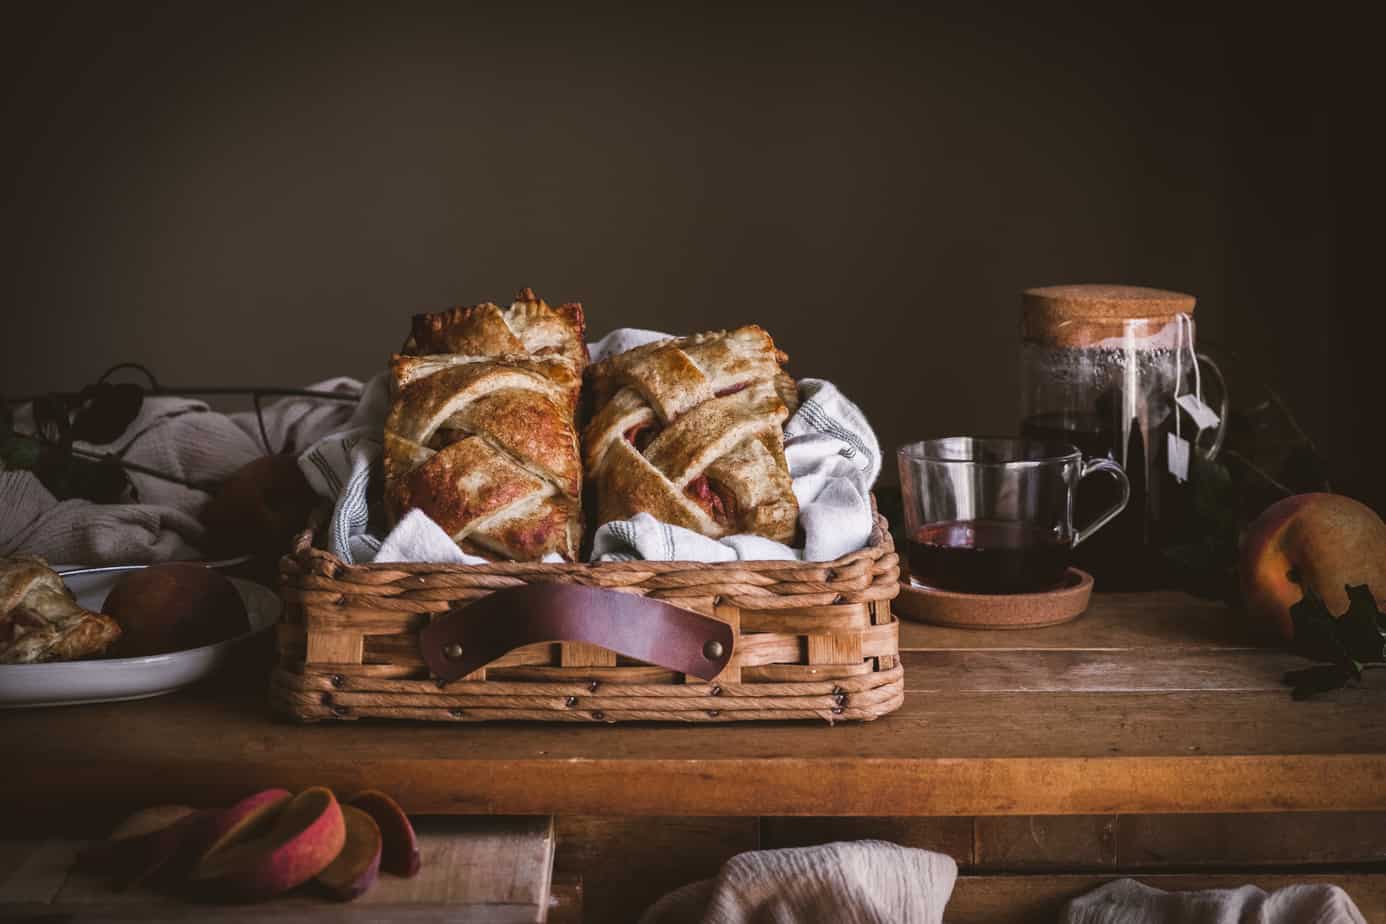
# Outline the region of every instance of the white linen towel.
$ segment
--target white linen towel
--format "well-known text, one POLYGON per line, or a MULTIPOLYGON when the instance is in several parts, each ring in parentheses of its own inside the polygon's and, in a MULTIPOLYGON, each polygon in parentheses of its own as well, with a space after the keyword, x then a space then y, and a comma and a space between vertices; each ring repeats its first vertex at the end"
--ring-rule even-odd
MULTIPOLYGON (((728 860, 716 879, 693 883, 665 895, 642 915, 639 924, 813 924, 831 922, 869 924, 929 922, 936 924, 944 919, 958 872, 954 861, 945 855, 878 841, 856 841, 811 847, 747 852, 728 860)), ((1236 889, 1166 892, 1128 878, 1111 882, 1067 903, 1058 924, 1366 924, 1364 917, 1345 891, 1333 885, 1295 884, 1270 893, 1249 885, 1236 889)))
POLYGON ((1167 892, 1128 878, 1108 883, 1068 904, 1061 917, 1060 924, 1366 924, 1363 915, 1345 891, 1337 886, 1314 884, 1294 884, 1269 893, 1249 884, 1235 889, 1176 892, 1167 892))
POLYGON ((957 865, 948 855, 877 841, 856 841, 810 847, 746 852, 725 863, 716 879, 692 884, 667 895, 643 914, 639 924, 839 924, 940 924, 956 879, 957 865))
MULTIPOLYGON (((806 378, 799 383, 801 404, 785 427, 785 451, 807 543, 801 549, 756 536, 734 536, 716 540, 656 520, 647 514, 602 525, 594 536, 594 560, 638 559, 704 561, 801 559, 827 562, 866 545, 873 525, 869 493, 881 469, 881 453, 876 437, 862 412, 829 382, 806 378)), ((380 479, 381 433, 388 408, 388 383, 384 373, 368 383, 357 411, 347 429, 327 436, 300 456, 300 467, 317 492, 334 503, 325 547, 348 563, 423 561, 481 564, 486 560, 462 552, 446 533, 424 514, 412 511, 386 535, 378 506, 370 504, 372 481, 380 479)), ((591 346, 592 361, 668 335, 636 329, 619 329, 591 346)), ((546 561, 562 560, 552 554, 546 561)))
MULTIPOLYGON (((76 498, 59 502, 30 471, 0 471, 0 556, 22 553, 39 555, 52 562, 93 565, 146 563, 203 557, 198 547, 204 533, 196 515, 211 496, 206 492, 136 472, 128 473, 135 495, 129 503, 97 504, 76 498)), ((297 452, 343 426, 356 404, 310 397, 287 397, 264 407, 264 422, 271 446, 265 447, 254 412, 223 414, 211 410, 205 402, 185 397, 146 397, 136 418, 118 439, 108 444, 75 443, 79 449, 119 455, 127 461, 198 484, 213 485, 256 458, 285 448, 297 452)), ((356 395, 362 390, 359 380, 341 377, 311 385, 310 389, 356 395)), ((32 408, 26 406, 16 411, 14 424, 18 431, 33 432, 32 408)))

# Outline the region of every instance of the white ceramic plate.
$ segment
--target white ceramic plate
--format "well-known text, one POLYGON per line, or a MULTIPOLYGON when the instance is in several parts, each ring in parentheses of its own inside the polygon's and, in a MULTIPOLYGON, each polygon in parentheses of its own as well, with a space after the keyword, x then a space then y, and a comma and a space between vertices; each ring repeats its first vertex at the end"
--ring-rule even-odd
MULTIPOLYGON (((166 694, 210 676, 225 661, 239 642, 277 623, 282 605, 273 591, 252 582, 230 578, 245 603, 252 631, 241 638, 179 652, 143 657, 0 666, 0 709, 118 701, 140 699, 166 694)), ((109 590, 122 575, 143 565, 72 576, 66 579, 83 608, 99 612, 109 590)))

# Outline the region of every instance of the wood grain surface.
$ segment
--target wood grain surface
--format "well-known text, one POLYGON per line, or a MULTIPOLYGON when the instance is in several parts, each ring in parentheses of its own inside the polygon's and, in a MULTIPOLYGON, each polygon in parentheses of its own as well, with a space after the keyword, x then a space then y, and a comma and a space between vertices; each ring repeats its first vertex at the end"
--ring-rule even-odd
POLYGON ((555 901, 552 888, 555 836, 551 817, 425 818, 417 826, 423 865, 419 875, 409 879, 383 874, 366 894, 346 905, 314 893, 311 884, 270 902, 248 906, 224 906, 194 902, 143 886, 119 892, 98 876, 73 871, 74 860, 89 841, 57 838, 0 841, 0 919, 46 918, 79 921, 152 920, 252 920, 277 918, 313 921, 451 921, 484 924, 536 924, 550 919, 550 910, 556 906, 573 919, 573 894, 581 895, 580 883, 570 877, 563 881, 563 894, 555 901))
POLYGON ((559 850, 556 871, 579 876, 583 884, 586 920, 593 922, 636 921, 642 911, 665 894, 689 882, 716 876, 723 863, 738 853, 761 848, 759 819, 751 817, 654 817, 560 816, 556 821, 559 850))
POLYGON ((952 855, 965 872, 1028 871, 1096 871, 1160 872, 1184 869, 1252 869, 1386 864, 1386 812, 1300 813, 1119 815, 1055 815, 1035 816, 819 818, 780 817, 762 819, 762 848, 807 846, 841 840, 876 839, 952 855))
POLYGON ((1026 632, 971 632, 904 623, 901 628, 907 695, 900 712, 867 724, 760 723, 741 727, 492 725, 470 726, 352 722, 297 727, 269 717, 259 677, 148 701, 0 713, 0 740, 16 741, 0 805, 22 813, 49 806, 185 801, 195 804, 224 802, 257 786, 326 784, 346 790, 367 785, 391 791, 412 812, 618 815, 1031 815, 1386 810, 1386 687, 1374 676, 1375 687, 1341 691, 1310 702, 1292 703, 1279 676, 1298 659, 1258 646, 1235 612, 1177 594, 1098 596, 1091 611, 1071 624, 1026 632))

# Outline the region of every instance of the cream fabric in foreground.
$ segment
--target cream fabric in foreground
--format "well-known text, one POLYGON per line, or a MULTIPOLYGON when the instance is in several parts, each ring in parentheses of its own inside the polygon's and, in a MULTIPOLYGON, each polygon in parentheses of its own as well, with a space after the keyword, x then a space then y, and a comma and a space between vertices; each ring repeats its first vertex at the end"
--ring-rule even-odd
MULTIPOLYGON (((743 853, 726 862, 717 878, 694 883, 665 896, 643 914, 639 924, 912 924, 939 924, 947 919, 947 907, 958 874, 955 862, 945 855, 879 841, 857 841, 819 846, 743 853)), ((1250 885, 1235 889, 1167 893, 1130 879, 1121 878, 1070 902, 1059 917, 1059 924, 1367 924, 1348 894, 1334 885, 1294 884, 1270 893, 1250 885)))
POLYGON ((1061 924, 1366 924, 1364 917, 1348 895, 1338 886, 1312 884, 1291 885, 1270 893, 1250 885, 1232 889, 1180 892, 1168 892, 1145 885, 1133 879, 1122 879, 1107 884, 1069 903, 1060 919, 1061 924))
POLYGON ((948 855, 876 841, 857 841, 811 847, 747 852, 732 858, 722 868, 719 877, 675 891, 648 909, 639 924, 856 924, 940 924, 957 875, 956 862, 948 855))

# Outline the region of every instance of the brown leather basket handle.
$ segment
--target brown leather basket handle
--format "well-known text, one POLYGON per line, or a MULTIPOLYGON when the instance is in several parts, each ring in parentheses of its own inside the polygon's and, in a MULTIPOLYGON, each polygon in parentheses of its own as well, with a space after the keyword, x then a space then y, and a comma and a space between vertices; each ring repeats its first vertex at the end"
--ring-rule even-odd
POLYGON ((724 669, 733 655, 734 634, 729 624, 670 604, 636 595, 570 584, 536 584, 499 590, 475 602, 440 615, 420 633, 420 652, 440 685, 459 679, 517 648, 534 643, 571 641, 591 643, 634 659, 705 680, 710 680, 724 669))

